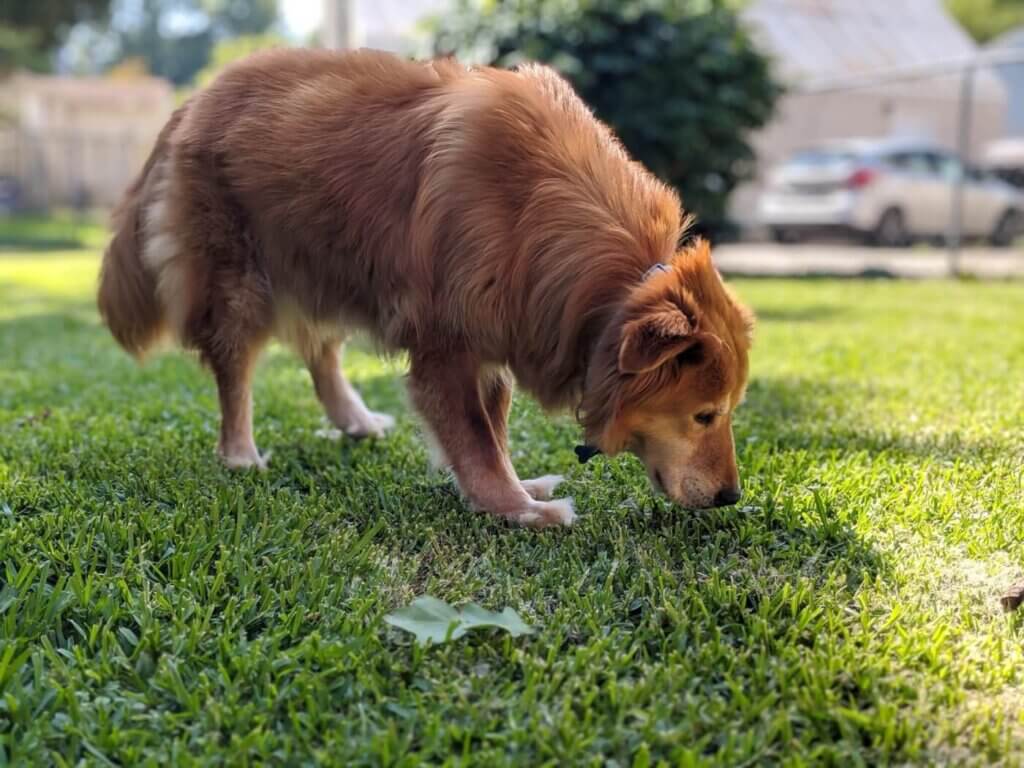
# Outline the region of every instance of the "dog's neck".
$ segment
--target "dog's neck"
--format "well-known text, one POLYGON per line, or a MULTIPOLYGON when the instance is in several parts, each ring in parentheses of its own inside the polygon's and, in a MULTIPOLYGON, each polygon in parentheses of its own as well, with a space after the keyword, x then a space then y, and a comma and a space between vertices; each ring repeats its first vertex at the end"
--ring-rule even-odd
MULTIPOLYGON (((598 332, 592 335, 585 347, 584 363, 578 387, 578 398, 574 412, 578 421, 580 417, 580 411, 586 395, 586 384, 590 365, 596 357, 599 346, 605 341, 606 334, 616 331, 611 326, 617 323, 616 319, 620 313, 617 306, 606 312, 598 332)), ((602 452, 597 446, 584 443, 576 446, 575 450, 579 463, 583 464, 602 452)), ((667 272, 671 269, 667 264, 659 262, 653 265, 644 273, 639 282, 643 283, 660 273, 667 272)))

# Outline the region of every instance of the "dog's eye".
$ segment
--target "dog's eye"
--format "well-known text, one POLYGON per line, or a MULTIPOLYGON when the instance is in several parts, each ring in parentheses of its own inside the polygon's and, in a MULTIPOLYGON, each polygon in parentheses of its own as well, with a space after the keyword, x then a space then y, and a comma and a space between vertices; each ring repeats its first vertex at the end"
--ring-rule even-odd
POLYGON ((703 426, 710 426, 714 421, 717 413, 710 411, 696 414, 694 418, 697 423, 703 426))

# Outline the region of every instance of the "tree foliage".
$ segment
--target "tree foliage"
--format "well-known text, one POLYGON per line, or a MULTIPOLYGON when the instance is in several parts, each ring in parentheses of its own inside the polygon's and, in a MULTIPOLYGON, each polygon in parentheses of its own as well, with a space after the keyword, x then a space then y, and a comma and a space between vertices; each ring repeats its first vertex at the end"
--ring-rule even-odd
POLYGON ((277 19, 277 0, 143 0, 144 11, 138 24, 120 31, 120 52, 123 57, 139 56, 146 59, 151 73, 164 77, 179 85, 190 83, 201 69, 206 66, 217 43, 235 36, 261 34, 277 19))
POLYGON ((104 17, 109 10, 110 0, 0 0, 0 72, 8 71, 17 67, 44 70, 49 67, 51 52, 71 26, 80 21, 104 17))
POLYGON ((63 52, 69 69, 86 72, 102 71, 124 59, 142 59, 150 73, 166 78, 178 85, 188 85, 208 63, 215 47, 221 42, 235 37, 264 34, 277 20, 277 0, 114 0, 113 24, 107 27, 78 28, 63 52))
POLYGON ((719 230, 725 225, 727 196, 753 169, 753 152, 748 142, 749 134, 768 121, 781 90, 772 77, 768 60, 755 48, 729 3, 722 0, 493 0, 489 2, 462 0, 454 12, 435 22, 433 45, 436 54, 455 53, 461 59, 507 67, 525 59, 546 62, 566 76, 600 119, 610 124, 635 158, 680 191, 685 207, 699 216, 702 230, 719 230))
POLYGON ((286 45, 286 41, 277 35, 265 34, 263 35, 248 35, 226 39, 216 44, 211 54, 210 59, 206 66, 198 72, 194 80, 194 85, 199 88, 204 87, 214 80, 223 69, 232 63, 259 51, 286 45))
POLYGON ((1016 27, 1024 25, 1024 3, 1019 0, 946 0, 947 8, 978 42, 987 42, 1016 27))

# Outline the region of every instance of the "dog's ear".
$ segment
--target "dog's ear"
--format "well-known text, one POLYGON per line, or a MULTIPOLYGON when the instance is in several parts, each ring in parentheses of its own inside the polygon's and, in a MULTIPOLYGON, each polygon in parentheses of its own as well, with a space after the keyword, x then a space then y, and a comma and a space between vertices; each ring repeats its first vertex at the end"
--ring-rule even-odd
POLYGON ((619 352, 618 365, 620 372, 626 374, 637 374, 651 371, 684 352, 698 340, 694 321, 678 308, 673 306, 654 310, 626 324, 623 329, 619 352))

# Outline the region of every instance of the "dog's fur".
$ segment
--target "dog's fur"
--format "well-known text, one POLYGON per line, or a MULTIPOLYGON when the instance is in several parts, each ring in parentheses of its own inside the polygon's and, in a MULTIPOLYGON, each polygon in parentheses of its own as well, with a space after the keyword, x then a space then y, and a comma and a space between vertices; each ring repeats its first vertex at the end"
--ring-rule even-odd
POLYGON ((217 379, 222 415, 219 453, 230 467, 265 466, 252 439, 250 381, 257 354, 272 335, 290 342, 304 358, 329 419, 352 435, 380 435, 392 424, 390 417, 370 412, 339 370, 340 345, 349 329, 366 328, 386 350, 409 350, 411 399, 471 504, 534 527, 572 522, 570 500, 549 500, 558 477, 518 482, 505 443, 511 376, 546 408, 575 407, 589 442, 609 454, 632 449, 646 464, 654 482, 671 497, 691 507, 734 501, 739 489, 729 417, 744 393, 752 317, 723 286, 702 241, 676 252, 686 224, 677 196, 631 159, 564 81, 547 68, 530 65, 515 71, 464 68, 454 61, 410 62, 379 52, 278 51, 257 55, 231 68, 172 115, 145 167, 115 215, 115 234, 105 256, 99 287, 99 309, 117 341, 138 357, 165 334, 198 351, 217 379), (670 267, 645 279, 646 270, 661 261, 670 267))

